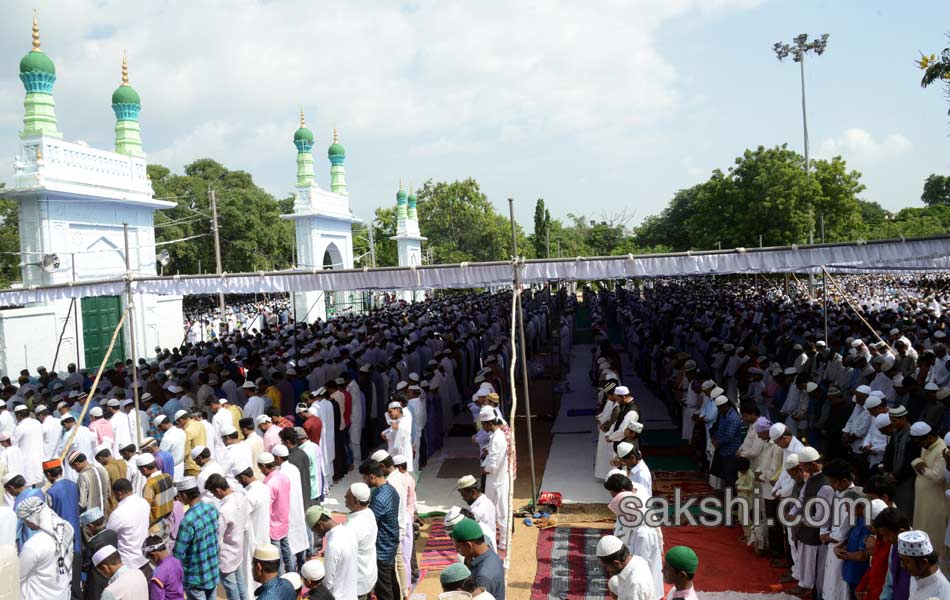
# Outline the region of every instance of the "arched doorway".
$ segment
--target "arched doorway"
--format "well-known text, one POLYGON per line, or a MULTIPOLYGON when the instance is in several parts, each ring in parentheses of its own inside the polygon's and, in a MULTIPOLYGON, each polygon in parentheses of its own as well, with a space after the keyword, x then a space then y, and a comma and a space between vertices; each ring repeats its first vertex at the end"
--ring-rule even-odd
MULTIPOLYGON (((342 269, 344 265, 342 255, 335 243, 331 242, 327 247, 323 255, 322 264, 324 270, 342 269)), ((326 311, 326 316, 328 319, 333 317, 339 310, 337 292, 332 290, 327 290, 324 295, 326 311)))

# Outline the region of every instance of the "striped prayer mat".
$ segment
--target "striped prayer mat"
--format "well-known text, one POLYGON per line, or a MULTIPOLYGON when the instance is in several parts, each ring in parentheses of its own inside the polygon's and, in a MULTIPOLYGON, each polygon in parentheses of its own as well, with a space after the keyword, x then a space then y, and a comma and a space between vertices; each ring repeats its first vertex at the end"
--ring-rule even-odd
POLYGON ((608 597, 604 573, 596 554, 596 545, 601 536, 610 533, 610 530, 600 529, 559 527, 540 531, 538 541, 537 556, 538 566, 536 578, 532 587, 531 600, 601 600, 608 597))
POLYGON ((441 518, 437 518, 430 523, 427 540, 423 551, 417 560, 419 569, 440 570, 458 561, 458 555, 453 542, 448 536, 441 518))

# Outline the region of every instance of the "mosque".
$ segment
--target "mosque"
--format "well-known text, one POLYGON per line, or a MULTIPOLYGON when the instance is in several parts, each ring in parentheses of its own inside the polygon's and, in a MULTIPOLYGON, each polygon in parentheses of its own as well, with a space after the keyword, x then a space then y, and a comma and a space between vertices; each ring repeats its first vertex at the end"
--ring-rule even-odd
MULTIPOLYGON (((12 183, 2 195, 18 203, 22 285, 26 287, 56 285, 76 285, 127 276, 156 276, 160 256, 155 239, 154 211, 175 207, 175 202, 156 199, 147 173, 139 117, 142 107, 140 95, 130 84, 128 62, 123 55, 120 84, 110 98, 115 120, 114 150, 96 149, 81 141, 66 141, 57 124, 53 88, 57 78, 55 65, 41 46, 38 21, 34 16, 32 49, 19 61, 19 77, 25 89, 23 126, 19 134, 19 151, 14 160, 12 183), (128 231, 128 253, 126 257, 125 226, 128 231)), ((136 294, 130 310, 125 285, 116 285, 113 295, 49 301, 0 312, 0 374, 16 374, 21 369, 40 365, 63 371, 67 363, 94 368, 102 361, 118 321, 126 311, 133 328, 124 327, 116 342, 109 362, 132 356, 133 336, 137 356, 152 356, 155 347, 175 347, 183 342, 182 296, 136 294)), ((298 155, 294 212, 282 217, 294 220, 298 269, 352 269, 354 260, 351 224, 359 222, 350 209, 344 166, 346 155, 335 129, 327 154, 330 164, 330 190, 319 188, 314 170, 313 148, 315 140, 301 109, 299 126, 292 138, 298 155)), ((421 265, 421 245, 415 195, 405 193, 401 184, 397 196, 397 241, 400 267, 421 265)), ((333 314, 335 305, 354 304, 355 292, 295 291, 294 306, 296 319, 311 322, 333 314)), ((422 292, 402 292, 399 297, 408 301, 420 298, 422 292)))

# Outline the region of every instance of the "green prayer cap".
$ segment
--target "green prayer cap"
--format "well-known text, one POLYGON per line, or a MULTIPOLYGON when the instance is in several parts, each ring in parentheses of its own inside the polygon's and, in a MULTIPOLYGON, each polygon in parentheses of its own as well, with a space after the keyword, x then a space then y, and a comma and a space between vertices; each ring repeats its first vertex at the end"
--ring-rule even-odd
POLYGON ((690 548, 686 546, 676 546, 669 549, 665 556, 665 560, 671 567, 677 571, 682 571, 690 575, 694 575, 698 567, 698 558, 695 552, 690 548))
POLYGON ((470 571, 463 563, 459 562, 448 566, 440 573, 440 583, 444 585, 463 581, 472 575, 470 571))
POLYGON ((455 525, 452 531, 452 540, 463 542, 472 541, 482 541, 484 538, 484 533, 476 521, 469 518, 465 518, 455 525))
POLYGON ((312 529, 315 524, 320 520, 323 515, 331 516, 329 512, 320 505, 315 505, 308 508, 305 514, 305 518, 308 529, 312 529))

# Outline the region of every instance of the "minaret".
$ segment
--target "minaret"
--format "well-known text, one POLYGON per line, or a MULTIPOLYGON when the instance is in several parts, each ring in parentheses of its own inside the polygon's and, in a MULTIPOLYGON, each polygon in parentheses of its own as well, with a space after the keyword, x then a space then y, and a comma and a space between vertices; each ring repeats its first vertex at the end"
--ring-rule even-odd
POLYGON ((314 142, 314 137, 312 132, 306 127, 303 109, 301 107, 300 114, 300 125, 294 135, 293 142, 298 151, 297 162, 297 188, 309 187, 315 184, 316 180, 314 175, 312 150, 314 142))
POLYGON ((328 157, 331 163, 331 191, 344 196, 348 195, 345 177, 345 170, 344 166, 345 156, 345 151, 343 146, 339 143, 337 130, 334 127, 333 134, 333 142, 328 150, 328 157))
POLYGON ((19 77, 25 88, 26 94, 24 101, 25 112, 23 129, 20 133, 21 137, 43 134, 61 138, 62 134, 57 128, 54 100, 52 94, 52 89, 56 79, 54 62, 41 50, 38 22, 35 12, 32 29, 33 47, 21 60, 19 77))
POLYGON ((139 157, 143 157, 142 144, 138 119, 141 108, 140 96, 129 83, 127 58, 125 52, 123 53, 121 72, 121 85, 112 93, 112 108, 116 116, 115 135, 115 151, 120 154, 139 157))
POLYGON ((418 221, 417 212, 417 198, 412 191, 412 187, 410 183, 410 189, 408 198, 407 211, 407 218, 411 221, 418 221))
POLYGON ((403 188, 402 180, 400 178, 400 185, 396 196, 397 198, 397 232, 398 230, 398 224, 400 221, 404 221, 408 218, 407 195, 403 188))

